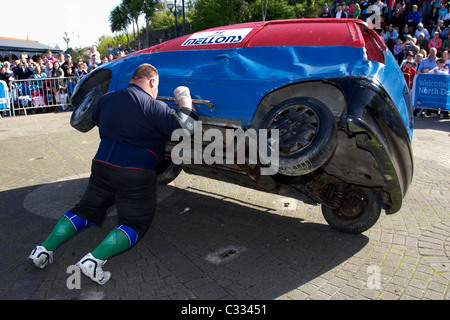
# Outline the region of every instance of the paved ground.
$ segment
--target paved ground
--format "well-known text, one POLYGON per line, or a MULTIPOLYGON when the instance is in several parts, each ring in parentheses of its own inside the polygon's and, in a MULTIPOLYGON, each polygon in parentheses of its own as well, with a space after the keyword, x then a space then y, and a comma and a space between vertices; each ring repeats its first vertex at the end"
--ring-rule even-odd
POLYGON ((70 272, 70 266, 95 247, 115 225, 115 211, 111 211, 102 228, 91 227, 56 250, 54 263, 44 270, 38 270, 28 265, 26 259, 32 248, 50 232, 58 218, 80 198, 87 181, 91 159, 99 142, 97 130, 82 135, 69 126, 69 113, 2 118, 0 124, 0 299, 202 299, 237 299, 241 300, 266 299, 298 300, 305 299, 421 299, 450 300, 450 120, 431 118, 417 118, 413 145, 415 157, 415 176, 401 211, 391 216, 383 214, 375 226, 361 235, 348 235, 333 231, 324 221, 319 207, 305 205, 291 198, 276 196, 184 173, 159 193, 157 216, 148 234, 134 249, 111 259, 105 267, 112 272, 112 278, 105 286, 99 286, 82 276, 79 283, 75 273, 70 272))

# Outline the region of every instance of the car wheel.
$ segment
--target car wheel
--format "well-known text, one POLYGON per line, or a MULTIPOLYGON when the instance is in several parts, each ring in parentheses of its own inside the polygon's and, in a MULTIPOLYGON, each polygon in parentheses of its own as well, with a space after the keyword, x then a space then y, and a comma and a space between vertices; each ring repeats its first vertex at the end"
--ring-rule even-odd
POLYGON ((175 165, 172 161, 168 160, 163 160, 159 165, 157 172, 157 181, 158 185, 166 185, 175 180, 180 173, 182 169, 180 165, 175 165))
POLYGON ((335 207, 331 208, 322 204, 322 213, 325 219, 332 228, 341 232, 354 234, 358 234, 367 230, 375 224, 379 218, 381 211, 381 209, 377 200, 378 193, 373 189, 354 186, 340 186, 335 194, 333 200, 335 207))
POLYGON ((279 167, 278 172, 284 175, 291 176, 300 176, 311 172, 322 166, 331 156, 335 149, 337 144, 337 125, 331 112, 328 107, 316 99, 300 97, 296 97, 284 101, 270 110, 263 119, 262 124, 259 129, 279 129, 279 167))
POLYGON ((70 123, 73 127, 79 131, 83 132, 87 132, 95 126, 92 119, 92 110, 94 106, 100 98, 102 94, 100 89, 100 85, 94 85, 81 99, 81 103, 76 107, 71 116, 70 123))

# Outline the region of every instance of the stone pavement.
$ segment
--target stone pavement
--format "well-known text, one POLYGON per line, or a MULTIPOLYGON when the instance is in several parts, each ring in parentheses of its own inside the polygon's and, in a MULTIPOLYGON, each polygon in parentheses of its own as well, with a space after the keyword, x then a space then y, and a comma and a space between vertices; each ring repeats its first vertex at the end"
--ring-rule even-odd
POLYGON ((112 272, 112 279, 102 287, 83 277, 78 278, 70 267, 98 244, 115 225, 115 212, 113 208, 101 228, 90 227, 60 247, 55 254, 55 262, 42 271, 28 265, 26 259, 32 249, 49 233, 59 217, 80 198, 86 185, 91 161, 99 141, 97 130, 82 134, 69 126, 70 113, 7 117, 0 119, 0 299, 65 299, 105 299, 215 300, 220 299, 243 300, 292 300, 419 299, 450 300, 450 119, 418 118, 413 142, 415 166, 414 180, 400 212, 389 216, 383 213, 376 225, 362 235, 349 235, 334 231, 325 222, 318 206, 306 205, 293 199, 264 193, 213 180, 182 173, 174 182, 160 190, 157 211, 153 224, 146 237, 131 250, 112 258, 105 267, 112 272))

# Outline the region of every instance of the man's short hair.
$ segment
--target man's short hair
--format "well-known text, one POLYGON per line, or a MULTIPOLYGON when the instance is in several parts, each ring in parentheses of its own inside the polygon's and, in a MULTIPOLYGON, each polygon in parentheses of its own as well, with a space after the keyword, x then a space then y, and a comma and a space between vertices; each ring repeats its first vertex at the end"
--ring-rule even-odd
POLYGON ((142 79, 146 79, 150 80, 153 76, 158 76, 158 72, 156 68, 153 66, 149 64, 146 63, 141 65, 134 71, 132 78, 130 79, 136 81, 142 79))

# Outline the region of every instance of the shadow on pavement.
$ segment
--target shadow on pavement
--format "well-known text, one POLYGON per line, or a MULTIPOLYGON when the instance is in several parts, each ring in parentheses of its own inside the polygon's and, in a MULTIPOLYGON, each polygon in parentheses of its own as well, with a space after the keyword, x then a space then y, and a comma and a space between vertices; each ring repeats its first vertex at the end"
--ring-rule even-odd
POLYGON ((419 129, 417 130, 424 129, 430 129, 437 130, 450 133, 450 119, 447 118, 441 119, 438 117, 430 117, 420 116, 419 118, 415 117, 414 120, 414 130, 419 129))
POLYGON ((110 259, 104 268, 112 272, 112 279, 103 286, 98 286, 86 278, 81 278, 81 289, 68 290, 66 281, 71 274, 66 272, 68 267, 76 262, 88 252, 93 250, 116 224, 114 209, 101 228, 90 227, 61 246, 55 253, 55 262, 44 270, 39 270, 28 265, 26 259, 30 252, 52 229, 58 218, 77 201, 84 191, 88 179, 77 179, 2 192, 0 192, 0 299, 208 299, 274 299, 314 280, 326 272, 338 266, 361 250, 369 242, 365 235, 349 235, 334 231, 327 225, 273 214, 270 209, 263 206, 253 207, 246 203, 198 192, 194 190, 165 186, 160 191, 161 196, 153 224, 146 237, 131 250, 110 259))

